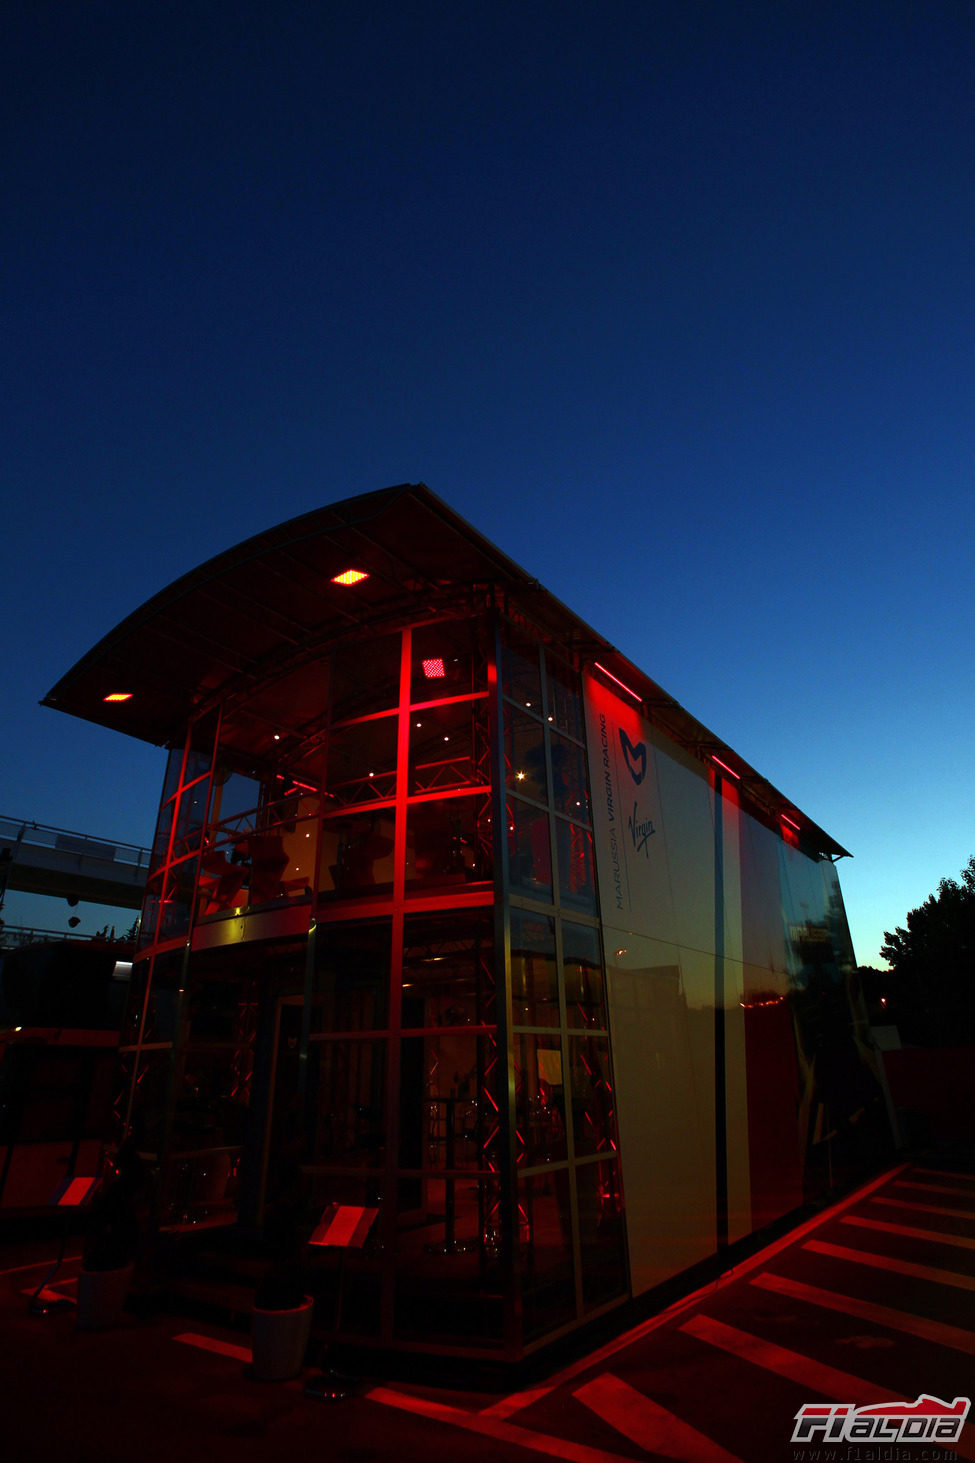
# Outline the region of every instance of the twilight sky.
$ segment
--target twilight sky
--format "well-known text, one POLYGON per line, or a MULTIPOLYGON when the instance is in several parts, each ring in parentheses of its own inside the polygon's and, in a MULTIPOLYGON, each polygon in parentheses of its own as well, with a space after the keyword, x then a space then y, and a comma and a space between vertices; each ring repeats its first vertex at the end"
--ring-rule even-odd
MULTIPOLYGON (((973 589, 975 387, 975 6, 964 0, 277 0, 5 0, 0 10, 4 510, 0 543, 3 680, 0 813, 138 843, 150 841, 165 753, 38 706, 39 698, 116 622, 184 571, 257 531, 325 503, 403 481, 423 481, 613 642, 856 855, 839 867, 858 960, 878 964, 881 936, 975 853, 973 589)), ((26 904, 9 895, 4 917, 17 924, 26 904)))

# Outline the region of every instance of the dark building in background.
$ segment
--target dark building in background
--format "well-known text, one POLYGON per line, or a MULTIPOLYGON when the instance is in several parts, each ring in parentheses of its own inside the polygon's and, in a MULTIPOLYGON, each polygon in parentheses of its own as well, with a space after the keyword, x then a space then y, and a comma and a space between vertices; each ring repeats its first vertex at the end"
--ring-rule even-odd
POLYGON ((130 616, 55 686, 46 703, 170 748, 122 1043, 116 1110, 120 1132, 135 1121, 158 1172, 159 1226, 176 1231, 224 1225, 257 1238, 299 1191, 308 1227, 329 1202, 377 1212, 365 1245, 347 1257, 341 1334, 360 1343, 515 1358, 700 1262, 870 1163, 890 1135, 833 860, 845 851, 574 614, 422 486, 403 486, 334 505, 265 532, 186 575, 130 616))

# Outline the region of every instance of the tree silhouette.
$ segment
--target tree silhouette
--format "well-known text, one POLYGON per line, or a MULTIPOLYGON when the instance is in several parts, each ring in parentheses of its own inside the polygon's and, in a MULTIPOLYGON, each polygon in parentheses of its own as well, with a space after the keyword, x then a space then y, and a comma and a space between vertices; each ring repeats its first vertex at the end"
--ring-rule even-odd
POLYGON ((975 855, 961 871, 961 882, 946 878, 940 881, 937 892, 906 916, 906 926, 885 933, 881 953, 891 966, 888 1018, 898 1025, 902 1040, 921 1045, 955 1045, 975 1042, 975 855))

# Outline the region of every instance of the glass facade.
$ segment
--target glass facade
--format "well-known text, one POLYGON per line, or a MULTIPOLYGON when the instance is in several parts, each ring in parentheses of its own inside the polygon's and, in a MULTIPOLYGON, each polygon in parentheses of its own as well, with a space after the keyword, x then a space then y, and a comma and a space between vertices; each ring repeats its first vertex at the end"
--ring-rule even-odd
POLYGON ((882 1104, 852 983, 853 961, 834 865, 719 772, 697 746, 664 733, 636 694, 598 672, 576 636, 539 626, 503 595, 415 591, 412 614, 358 623, 351 610, 337 629, 203 698, 167 766, 125 1022, 114 1109, 119 1134, 133 1127, 158 1168, 158 1225, 172 1234, 230 1226, 259 1245, 289 1211, 309 1235, 329 1204, 367 1214, 365 1242, 346 1253, 339 1291, 337 1251, 321 1248, 306 1279, 346 1338, 379 1346, 517 1358, 696 1263, 829 1187, 840 1171, 862 1160, 882 1104))

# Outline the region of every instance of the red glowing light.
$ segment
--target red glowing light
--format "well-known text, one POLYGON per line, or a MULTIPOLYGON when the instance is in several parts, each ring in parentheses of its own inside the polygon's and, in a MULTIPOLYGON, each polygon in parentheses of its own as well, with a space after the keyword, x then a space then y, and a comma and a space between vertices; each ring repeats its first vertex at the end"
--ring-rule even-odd
POLYGON ((103 702, 111 703, 124 702, 132 698, 133 693, 129 692, 114 692, 107 695, 103 698, 103 702))
POLYGON ((797 832, 801 832, 799 825, 786 815, 782 813, 780 816, 782 821, 787 824, 797 832))
POLYGON ((351 568, 337 575, 332 578, 331 582, 336 584, 347 585, 354 585, 369 577, 367 572, 351 568))
POLYGON ((594 668, 599 671, 616 685, 620 687, 625 693, 638 703, 642 703, 642 697, 626 685, 614 675, 598 662, 594 662, 594 668))
POLYGON ((726 773, 736 780, 740 780, 740 774, 734 771, 716 756, 712 755, 712 761, 726 773))
POLYGON ((432 658, 423 660, 422 665, 425 677, 429 679, 440 678, 445 678, 445 668, 443 658, 432 658))

